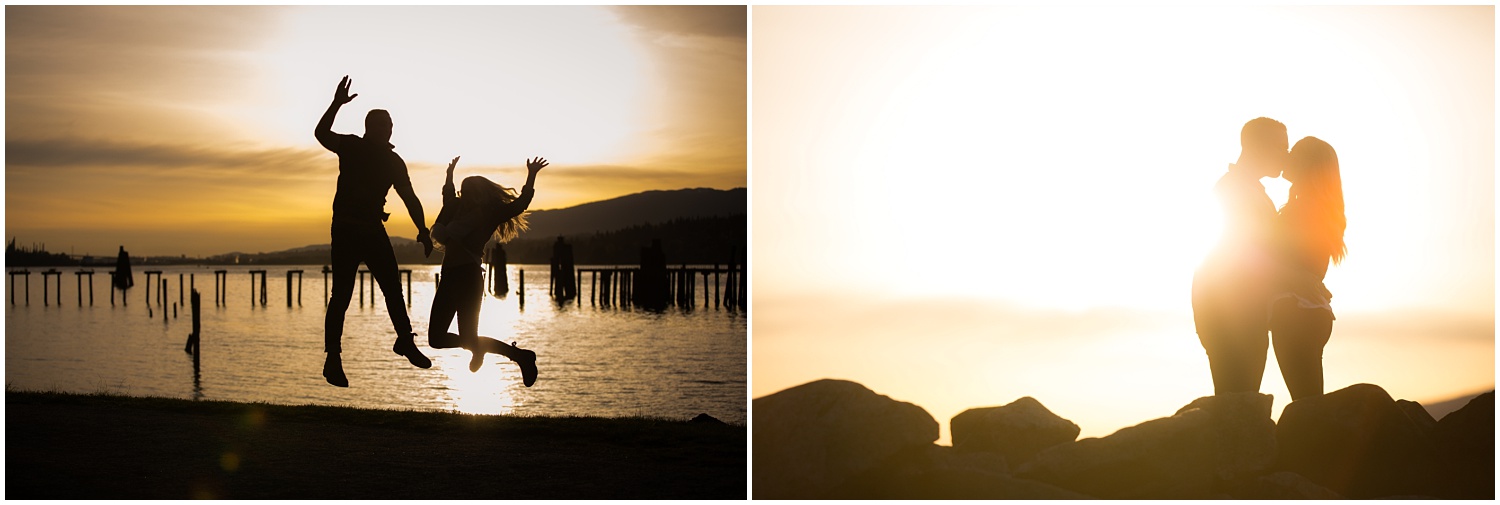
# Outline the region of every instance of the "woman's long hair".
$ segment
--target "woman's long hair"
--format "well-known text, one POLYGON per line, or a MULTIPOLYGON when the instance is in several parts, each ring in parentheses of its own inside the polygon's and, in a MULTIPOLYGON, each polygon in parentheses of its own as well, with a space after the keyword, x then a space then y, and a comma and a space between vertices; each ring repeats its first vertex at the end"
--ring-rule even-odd
POLYGON ((1294 203, 1303 209, 1307 225, 1311 227, 1317 250, 1323 253, 1335 264, 1340 263, 1347 253, 1344 235, 1346 224, 1344 201, 1338 159, 1335 151, 1329 144, 1317 138, 1309 136, 1299 140, 1291 150, 1291 169, 1297 179, 1290 188, 1287 207, 1294 203))
MULTIPOLYGON (((493 182, 482 176, 470 176, 463 180, 461 186, 462 190, 459 194, 460 199, 472 199, 471 203, 483 212, 497 212, 500 205, 510 203, 520 196, 514 189, 505 187, 493 182)), ((517 237, 520 233, 528 228, 526 216, 527 212, 522 213, 499 224, 492 233, 492 237, 498 242, 505 243, 517 237)))

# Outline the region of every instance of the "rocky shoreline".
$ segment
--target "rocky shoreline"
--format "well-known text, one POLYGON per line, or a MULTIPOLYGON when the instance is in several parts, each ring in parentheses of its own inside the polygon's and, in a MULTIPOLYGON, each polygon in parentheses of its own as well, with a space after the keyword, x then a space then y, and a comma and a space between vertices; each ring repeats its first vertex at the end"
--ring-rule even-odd
POLYGON ((1370 499, 1397 498, 1494 499, 1495 392, 1476 397, 1462 408, 1435 421, 1417 402, 1394 399, 1378 385, 1359 384, 1287 405, 1279 419, 1271 419, 1272 396, 1254 392, 1198 398, 1171 415, 1130 426, 1105 437, 1076 439, 1081 429, 1028 396, 1003 406, 969 409, 950 420, 953 446, 937 446, 938 424, 922 407, 884 397, 855 382, 825 378, 752 400, 753 499, 1370 499))

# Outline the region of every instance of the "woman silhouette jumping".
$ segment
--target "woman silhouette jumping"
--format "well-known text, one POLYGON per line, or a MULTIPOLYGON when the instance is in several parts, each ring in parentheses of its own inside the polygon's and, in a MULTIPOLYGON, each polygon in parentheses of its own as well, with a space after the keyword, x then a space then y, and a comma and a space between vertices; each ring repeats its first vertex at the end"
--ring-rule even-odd
POLYGON ((436 348, 462 347, 473 352, 470 369, 475 372, 482 366, 484 353, 495 353, 509 358, 521 367, 524 386, 531 387, 537 376, 535 352, 478 335, 478 324, 483 292, 481 251, 491 237, 502 243, 511 240, 526 228, 525 212, 533 197, 536 174, 549 163, 544 159, 527 160, 528 177, 519 195, 512 190, 480 176, 467 177, 462 182, 462 192, 454 193, 453 172, 459 159, 455 157, 447 168, 446 181, 443 187, 443 206, 430 233, 445 253, 440 272, 442 277, 434 298, 429 325, 429 346, 436 348), (447 331, 456 314, 460 333, 454 334, 447 331))

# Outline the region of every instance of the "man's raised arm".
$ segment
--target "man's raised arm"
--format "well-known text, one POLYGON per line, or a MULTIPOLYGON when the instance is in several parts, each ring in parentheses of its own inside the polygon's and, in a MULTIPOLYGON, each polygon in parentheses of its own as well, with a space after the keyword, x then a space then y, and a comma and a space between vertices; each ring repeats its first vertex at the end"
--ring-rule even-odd
POLYGON ((344 76, 336 89, 334 97, 329 107, 321 118, 315 130, 315 138, 327 149, 334 152, 338 151, 339 136, 330 129, 341 106, 347 103, 358 95, 349 95, 351 81, 348 76, 344 76))

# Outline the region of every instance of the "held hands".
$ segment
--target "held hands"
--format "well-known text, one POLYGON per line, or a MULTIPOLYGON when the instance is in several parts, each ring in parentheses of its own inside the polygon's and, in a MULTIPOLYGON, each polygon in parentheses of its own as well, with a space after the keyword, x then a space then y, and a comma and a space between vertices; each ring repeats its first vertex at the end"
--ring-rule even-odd
POLYGON ((333 100, 335 104, 342 105, 352 101, 358 94, 350 95, 349 92, 351 82, 350 78, 346 75, 342 79, 335 91, 335 95, 333 100))
POLYGON ((434 247, 430 234, 430 230, 424 228, 419 231, 416 241, 424 245, 424 257, 429 257, 434 247))
POLYGON ((534 159, 528 159, 526 163, 527 168, 530 173, 534 174, 538 172, 543 168, 549 164, 544 158, 539 157, 534 159))

